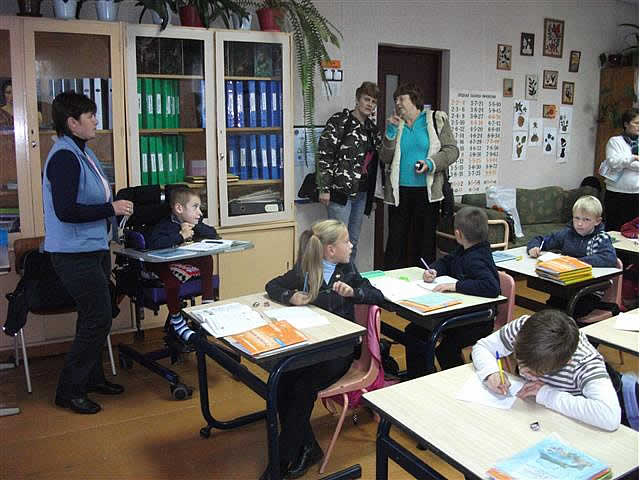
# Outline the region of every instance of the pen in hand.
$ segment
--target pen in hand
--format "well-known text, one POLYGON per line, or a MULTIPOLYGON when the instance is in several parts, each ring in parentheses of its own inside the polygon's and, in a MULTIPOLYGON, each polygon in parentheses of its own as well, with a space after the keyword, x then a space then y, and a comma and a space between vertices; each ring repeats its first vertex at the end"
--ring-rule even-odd
POLYGON ((505 395, 509 395, 509 388, 505 381, 504 371, 503 371, 501 359, 498 352, 497 350, 495 354, 498 366, 500 379, 500 383, 499 387, 503 394, 505 395))

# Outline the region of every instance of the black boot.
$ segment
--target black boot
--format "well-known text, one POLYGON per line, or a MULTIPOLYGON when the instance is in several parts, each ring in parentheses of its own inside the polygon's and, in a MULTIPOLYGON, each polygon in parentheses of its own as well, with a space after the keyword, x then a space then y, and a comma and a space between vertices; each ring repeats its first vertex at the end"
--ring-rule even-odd
POLYGON ((312 443, 304 446, 299 456, 293 463, 286 478, 291 479, 299 478, 305 474, 311 466, 320 462, 325 454, 314 438, 312 443))
MULTIPOLYGON (((283 479, 284 478, 288 475, 289 469, 289 463, 287 462, 285 463, 281 462, 280 467, 280 475, 283 479)), ((267 466, 267 467, 263 473, 259 478, 259 480, 271 480, 271 472, 269 466, 267 466)))

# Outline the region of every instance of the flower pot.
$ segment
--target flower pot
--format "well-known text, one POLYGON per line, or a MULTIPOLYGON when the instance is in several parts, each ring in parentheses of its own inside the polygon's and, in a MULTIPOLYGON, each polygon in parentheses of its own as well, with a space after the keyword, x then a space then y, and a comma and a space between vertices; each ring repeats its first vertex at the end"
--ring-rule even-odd
POLYGON ((241 17, 233 12, 230 16, 232 28, 234 29, 249 30, 251 29, 252 18, 251 14, 245 17, 241 17))
POLYGON ((192 5, 180 7, 179 12, 180 17, 181 25, 185 26, 196 27, 203 27, 203 25, 198 11, 196 7, 192 5))
POLYGON ((256 11, 259 21, 260 27, 262 31, 281 31, 280 25, 284 18, 284 13, 281 9, 273 8, 263 8, 256 11))
POLYGON ((17 15, 22 16, 41 17, 42 16, 40 12, 41 0, 18 0, 18 4, 19 12, 17 15))
POLYGON ((114 2, 110 0, 97 0, 95 3, 97 19, 103 21, 116 21, 117 19, 119 4, 114 2))
POLYGON ((62 0, 54 0, 54 12, 56 18, 65 19, 71 19, 75 18, 77 6, 77 0, 67 0, 66 2, 62 0))

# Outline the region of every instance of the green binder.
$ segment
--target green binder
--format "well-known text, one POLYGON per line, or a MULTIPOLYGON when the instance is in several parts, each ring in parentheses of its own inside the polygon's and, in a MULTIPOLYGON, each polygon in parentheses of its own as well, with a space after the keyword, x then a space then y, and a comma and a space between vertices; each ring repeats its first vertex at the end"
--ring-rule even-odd
POLYGON ((144 136, 140 136, 140 167, 141 185, 147 185, 150 183, 149 154, 149 144, 148 137, 144 136))
POLYGON ((153 136, 148 137, 148 147, 150 164, 149 167, 149 178, 150 184, 158 184, 158 173, 157 150, 157 137, 153 136))
POLYGON ((155 115, 154 102, 153 79, 149 78, 142 78, 143 105, 142 118, 142 127, 146 129, 151 129, 155 128, 155 115))
POLYGON ((163 87, 162 89, 163 79, 153 79, 154 106, 154 114, 155 128, 160 129, 165 127, 163 113, 163 87))
POLYGON ((178 178, 180 182, 184 181, 185 175, 184 149, 184 139, 183 135, 178 135, 176 138, 176 148, 178 156, 178 178))
POLYGON ((174 166, 174 152, 172 148, 171 136, 164 136, 163 138, 165 161, 165 174, 168 184, 172 184, 176 182, 176 178, 174 166))
POLYGON ((177 97, 176 94, 176 80, 170 80, 169 83, 170 90, 171 108, 170 112, 171 124, 172 128, 178 128, 176 108, 177 97))
POLYGON ((176 128, 180 128, 181 123, 180 122, 180 83, 177 79, 175 82, 175 95, 176 103, 175 101, 176 117, 176 128))
POLYGON ((143 115, 143 95, 142 82, 142 78, 137 78, 137 97, 138 119, 138 129, 144 128, 142 121, 143 115))
POLYGON ((156 142, 157 150, 158 172, 158 183, 161 185, 165 185, 167 182, 167 177, 166 160, 164 142, 162 136, 158 136, 156 142))
POLYGON ((171 91, 170 84, 171 80, 163 79, 161 80, 162 96, 162 108, 163 124, 164 128, 173 128, 171 116, 171 106, 172 102, 171 97, 171 91))

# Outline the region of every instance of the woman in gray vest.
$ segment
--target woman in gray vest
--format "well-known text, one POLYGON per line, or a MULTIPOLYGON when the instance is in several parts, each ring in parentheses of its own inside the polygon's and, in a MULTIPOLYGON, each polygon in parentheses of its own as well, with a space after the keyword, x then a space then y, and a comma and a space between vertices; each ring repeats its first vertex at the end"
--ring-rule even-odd
POLYGON ((66 290, 75 300, 78 313, 75 339, 66 357, 57 387, 55 404, 78 413, 93 414, 101 410, 100 405, 87 397, 88 392, 112 395, 123 393, 124 388, 105 379, 102 363, 102 352, 113 321, 109 281, 111 266, 108 236, 110 225, 116 215, 132 215, 133 203, 125 200, 113 201, 110 185, 98 159, 85 143, 96 136, 96 104, 86 96, 69 91, 57 95, 52 105, 52 115, 58 138, 51 149, 45 162, 42 188, 45 226, 44 250, 50 253, 53 266, 66 290))

